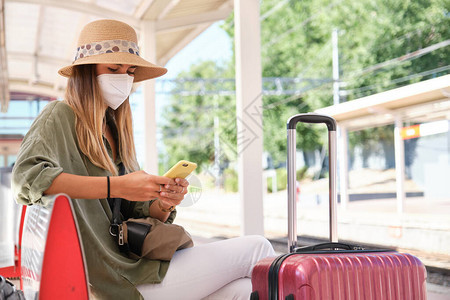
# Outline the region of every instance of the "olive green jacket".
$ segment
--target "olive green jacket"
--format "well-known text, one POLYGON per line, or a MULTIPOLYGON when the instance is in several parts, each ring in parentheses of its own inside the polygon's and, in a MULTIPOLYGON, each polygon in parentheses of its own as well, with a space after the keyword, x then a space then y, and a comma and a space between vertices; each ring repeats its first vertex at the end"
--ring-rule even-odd
MULTIPOLYGON (((75 113, 65 102, 55 101, 48 104, 34 122, 24 139, 13 170, 12 188, 16 201, 21 204, 30 205, 47 205, 52 197, 43 196, 43 192, 49 187, 54 179, 62 172, 86 176, 104 176, 111 175, 109 172, 94 165, 79 149, 75 128, 75 113)), ((71 199, 78 223, 88 271, 88 278, 91 294, 98 299, 139 299, 143 298, 134 286, 145 283, 160 283, 165 275, 169 266, 168 262, 144 259, 136 260, 130 259, 120 252, 114 239, 109 233, 109 228, 112 212, 106 199, 71 199)), ((149 215, 149 206, 151 201, 137 203, 132 213, 133 217, 144 217, 149 215)), ((172 214, 167 222, 173 221, 176 214, 172 214)), ((109 145, 104 138, 108 149, 111 153, 109 145)))

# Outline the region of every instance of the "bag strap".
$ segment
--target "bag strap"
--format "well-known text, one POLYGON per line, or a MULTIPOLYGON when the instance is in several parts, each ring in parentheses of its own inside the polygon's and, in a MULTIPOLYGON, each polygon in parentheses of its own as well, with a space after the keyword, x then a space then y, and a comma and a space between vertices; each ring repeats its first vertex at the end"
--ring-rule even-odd
MULTIPOLYGON (((113 216, 111 221, 111 225, 112 224, 116 225, 122 223, 122 220, 120 214, 120 210, 121 206, 122 198, 114 198, 112 199, 108 197, 107 199, 109 203, 113 202, 112 213, 113 211, 113 216)), ((119 165, 119 176, 124 175, 125 173, 125 168, 122 162, 119 165)))
POLYGON ((120 216, 121 198, 114 198, 113 201, 113 214, 112 218, 111 223, 112 224, 116 225, 122 223, 121 216, 120 216))
MULTIPOLYGON (((120 210, 121 206, 122 198, 112 198, 107 197, 108 203, 113 203, 112 211, 113 215, 110 224, 110 234, 113 236, 118 237, 119 248, 121 252, 127 252, 129 249, 128 245, 124 243, 122 224, 123 221, 120 214, 120 210)), ((119 176, 125 174, 125 168, 122 162, 119 165, 119 176)))

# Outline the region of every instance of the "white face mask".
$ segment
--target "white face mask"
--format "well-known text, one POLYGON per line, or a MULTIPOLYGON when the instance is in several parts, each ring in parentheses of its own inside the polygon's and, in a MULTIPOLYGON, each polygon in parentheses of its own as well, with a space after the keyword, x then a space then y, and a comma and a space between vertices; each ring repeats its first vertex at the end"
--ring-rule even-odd
POLYGON ((134 77, 127 74, 102 74, 97 76, 97 80, 103 96, 105 103, 115 111, 127 98, 130 94, 132 87, 134 77))

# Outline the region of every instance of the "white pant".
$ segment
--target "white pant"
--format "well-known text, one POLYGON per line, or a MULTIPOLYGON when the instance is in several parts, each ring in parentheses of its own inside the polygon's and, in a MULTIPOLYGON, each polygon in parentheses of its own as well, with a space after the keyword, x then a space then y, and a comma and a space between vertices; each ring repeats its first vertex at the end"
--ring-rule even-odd
POLYGON ((250 279, 252 268, 260 259, 270 256, 275 256, 275 252, 268 240, 260 236, 244 236, 205 244, 182 250, 176 252, 172 259, 167 273, 162 283, 158 284, 144 284, 136 287, 145 299, 160 300, 174 300, 183 299, 190 300, 208 299, 220 300, 244 299, 248 300, 251 292, 251 283, 250 279))

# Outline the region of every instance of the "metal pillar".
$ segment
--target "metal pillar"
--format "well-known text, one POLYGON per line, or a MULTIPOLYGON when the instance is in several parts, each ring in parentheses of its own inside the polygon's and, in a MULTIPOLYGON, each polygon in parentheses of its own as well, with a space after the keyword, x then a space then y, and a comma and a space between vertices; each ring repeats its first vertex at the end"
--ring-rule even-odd
MULTIPOLYGON (((142 90, 144 105, 144 146, 145 150, 144 163, 144 170, 149 173, 158 175, 158 156, 156 134, 157 130, 156 121, 155 88, 155 80, 145 80, 142 85, 142 90)), ((142 39, 141 52, 143 56, 151 62, 157 64, 156 51, 156 31, 155 22, 148 20, 141 20, 142 39)))
MULTIPOLYGON (((337 130, 339 143, 339 167, 340 189, 340 197, 341 209, 346 210, 349 199, 348 192, 348 143, 347 130, 344 126, 340 126, 337 130)), ((334 105, 338 105, 340 103, 339 78, 339 60, 338 41, 338 37, 339 31, 335 28, 332 32, 332 56, 333 78, 333 101, 334 105)))
POLYGON ((220 188, 220 182, 221 184, 220 175, 220 157, 221 153, 220 146, 220 119, 218 114, 219 108, 218 100, 219 102, 218 96, 214 96, 214 113, 215 111, 214 120, 214 166, 215 185, 216 189, 220 188))
POLYGON ((237 137, 239 173, 239 188, 241 207, 242 225, 241 230, 243 235, 254 234, 264 234, 263 197, 263 172, 262 165, 263 143, 262 116, 262 88, 260 42, 259 0, 234 0, 235 16, 234 15, 235 28, 236 70, 236 85, 237 137))
POLYGON ((333 101, 334 105, 335 105, 339 104, 340 100, 339 89, 339 62, 338 41, 338 29, 333 29, 332 34, 332 56, 333 78, 333 101))
POLYGON ((406 198, 406 194, 404 186, 405 178, 405 166, 404 147, 404 143, 401 137, 400 132, 403 125, 401 116, 397 115, 395 117, 394 141, 395 151, 395 161, 396 177, 396 181, 397 191, 396 189, 397 197, 397 212, 402 214, 404 207, 404 201, 406 198))
POLYGON ((450 164, 450 119, 448 122, 447 140, 447 147, 448 161, 450 164))
POLYGON ((339 174, 340 182, 339 180, 340 186, 340 201, 342 210, 346 210, 348 203, 349 199, 348 190, 348 138, 347 129, 343 126, 338 126, 339 150, 339 174))

